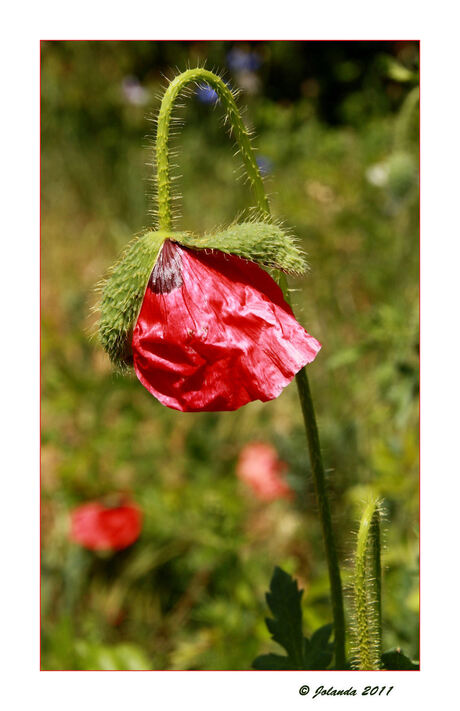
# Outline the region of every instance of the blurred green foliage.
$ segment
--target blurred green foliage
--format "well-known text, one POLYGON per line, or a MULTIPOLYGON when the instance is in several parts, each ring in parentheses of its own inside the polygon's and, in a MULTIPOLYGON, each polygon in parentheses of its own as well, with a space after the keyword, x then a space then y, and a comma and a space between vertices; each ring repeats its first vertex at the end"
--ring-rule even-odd
MULTIPOLYGON (((46 669, 249 669, 253 658, 272 649, 264 619, 267 612, 263 597, 276 564, 300 580, 306 634, 329 622, 328 583, 303 428, 294 384, 270 404, 252 403, 235 413, 182 414, 163 407, 133 378, 114 374, 94 335, 96 316, 89 313, 96 300, 94 286, 134 234, 152 224, 152 128, 145 113, 157 111, 164 73, 206 60, 208 67, 228 68, 226 79, 245 89, 241 102, 254 129, 258 154, 264 157, 273 214, 292 228, 310 257, 311 272, 302 280, 291 280, 297 317, 324 346, 316 361, 308 368, 319 422, 325 464, 329 473, 339 551, 345 566, 345 581, 362 504, 370 488, 383 499, 387 515, 384 558, 384 648, 401 647, 418 659, 418 115, 413 116, 407 128, 404 166, 396 154, 395 133, 402 104, 417 80, 417 43, 332 42, 193 43, 178 42, 46 42, 42 44, 42 666, 46 669), (131 548, 113 555, 93 554, 69 542, 68 529, 71 508, 90 499, 128 492, 141 506, 145 518, 141 538, 131 548), (289 482, 297 494, 295 503, 283 500, 268 504, 256 501, 235 477, 235 463, 243 444, 256 440, 273 442, 289 466, 289 482), (232 49, 254 61, 228 69, 232 49)), ((181 113, 186 123, 176 139, 182 215, 177 226, 198 232, 227 224, 250 203, 243 181, 234 182, 239 165, 223 128, 219 105, 201 104, 195 96, 181 113)))

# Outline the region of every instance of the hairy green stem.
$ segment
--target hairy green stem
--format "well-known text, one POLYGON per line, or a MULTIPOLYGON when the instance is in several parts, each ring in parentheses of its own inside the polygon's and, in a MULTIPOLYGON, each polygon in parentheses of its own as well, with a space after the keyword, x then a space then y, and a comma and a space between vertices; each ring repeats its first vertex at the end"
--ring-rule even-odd
POLYGON ((369 502, 366 507, 361 520, 358 535, 355 564, 354 585, 356 625, 355 634, 356 638, 355 645, 356 667, 361 670, 375 670, 381 667, 382 641, 381 570, 380 509, 380 501, 374 496, 369 502))
POLYGON ((197 68, 188 70, 177 76, 169 85, 163 97, 159 114, 156 147, 159 230, 170 230, 172 226, 170 162, 169 158, 169 138, 171 118, 174 104, 182 89, 189 84, 199 84, 206 83, 216 92, 224 107, 230 130, 239 148, 249 181, 253 189, 257 204, 262 213, 269 214, 269 204, 251 145, 248 132, 243 122, 232 92, 219 76, 203 68, 197 68))
MULTIPOLYGON (((202 68, 188 70, 176 77, 169 86, 164 95, 159 113, 156 146, 159 229, 169 230, 172 226, 169 150, 169 130, 174 103, 183 88, 190 83, 206 83, 215 90, 225 109, 231 132, 239 148, 246 170, 247 176, 253 190, 258 209, 265 215, 270 216, 269 204, 250 141, 249 135, 244 125, 232 93, 220 77, 202 68)), ((304 419, 313 476, 327 560, 330 584, 335 640, 335 668, 345 669, 345 624, 342 585, 329 505, 327 489, 314 408, 306 371, 303 367, 296 377, 297 386, 304 419)), ((285 274, 279 273, 278 282, 289 304, 290 300, 285 274)))

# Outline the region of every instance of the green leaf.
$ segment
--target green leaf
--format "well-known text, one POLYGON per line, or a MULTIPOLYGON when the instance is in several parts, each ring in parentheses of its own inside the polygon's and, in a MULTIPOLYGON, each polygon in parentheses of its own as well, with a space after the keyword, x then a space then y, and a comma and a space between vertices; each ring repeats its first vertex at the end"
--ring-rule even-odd
POLYGON ((332 661, 333 653, 333 644, 328 641, 332 633, 333 628, 333 624, 327 624, 315 631, 310 639, 304 638, 304 669, 315 670, 323 670, 327 668, 332 661))
POLYGON ((267 618, 266 623, 274 641, 278 642, 287 652, 292 661, 294 669, 302 669, 303 657, 302 613, 300 604, 303 591, 299 590, 297 583, 286 573, 277 566, 274 571, 270 585, 270 591, 266 596, 267 603, 275 619, 267 618))
POLYGON ((317 648, 324 647, 328 642, 333 630, 333 626, 330 622, 329 624, 323 626, 314 632, 311 638, 310 643, 312 647, 317 648))
POLYGON ((386 670, 419 670, 419 664, 410 660, 398 647, 387 652, 383 653, 381 659, 383 668, 386 670))
POLYGON ((274 641, 281 645, 287 652, 287 657, 274 654, 261 655, 253 661, 253 669, 276 670, 322 670, 327 669, 333 658, 333 645, 329 640, 333 629, 332 624, 328 624, 318 629, 310 639, 303 636, 302 629, 302 619, 301 600, 303 591, 298 588, 297 582, 281 569, 276 566, 270 584, 270 591, 265 597, 274 618, 267 618, 266 623, 274 641))

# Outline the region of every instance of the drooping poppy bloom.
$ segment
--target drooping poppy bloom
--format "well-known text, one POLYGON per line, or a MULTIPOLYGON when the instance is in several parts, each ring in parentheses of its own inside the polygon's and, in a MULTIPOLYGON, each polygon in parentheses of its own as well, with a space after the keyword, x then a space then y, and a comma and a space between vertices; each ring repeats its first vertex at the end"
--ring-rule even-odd
POLYGON ((275 448, 268 443, 254 442, 245 446, 241 452, 238 461, 236 471, 238 478, 251 488, 259 500, 270 501, 281 498, 291 499, 294 493, 283 477, 287 471, 287 464, 280 459, 275 448))
POLYGON ((141 383, 165 405, 183 411, 199 411, 234 410, 253 400, 267 401, 277 397, 299 369, 314 358, 320 346, 297 322, 274 280, 256 264, 236 256, 214 251, 193 251, 167 239, 164 243, 148 284, 139 316, 135 325, 132 343, 135 371, 141 383))
POLYGON ((176 234, 148 233, 139 240, 115 269, 104 293, 100 330, 103 344, 114 362, 132 365, 139 380, 162 404, 184 412, 234 410, 254 400, 267 401, 276 398, 299 370, 314 359, 321 346, 296 320, 278 285, 255 260, 274 267, 287 262, 295 265, 298 257, 295 249, 274 225, 238 225, 215 237, 198 238, 182 233, 176 234), (266 253, 260 256, 262 239, 268 232, 280 243, 263 245, 266 253), (243 250, 239 243, 242 231, 246 234, 253 238, 243 250))
POLYGON ((71 515, 71 524, 70 539, 88 549, 98 551, 116 551, 121 550, 133 544, 139 537, 142 525, 142 518, 141 513, 137 506, 132 503, 128 503, 115 507, 107 507, 98 502, 89 502, 74 509, 71 515))

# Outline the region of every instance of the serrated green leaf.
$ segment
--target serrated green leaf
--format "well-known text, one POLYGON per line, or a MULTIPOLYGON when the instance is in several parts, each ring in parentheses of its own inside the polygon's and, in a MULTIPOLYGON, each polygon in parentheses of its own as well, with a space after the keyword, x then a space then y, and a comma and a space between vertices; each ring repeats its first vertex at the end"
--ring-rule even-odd
POLYGON ((302 630, 302 622, 301 599, 303 591, 299 590, 297 583, 286 573, 277 566, 274 571, 270 585, 270 591, 266 596, 267 603, 275 619, 267 618, 266 623, 274 641, 278 642, 287 652, 291 660, 293 669, 302 669, 304 644, 302 630))
POLYGON ((301 600, 303 591, 298 588, 297 582, 277 566, 274 570, 270 584, 270 591, 266 596, 267 603, 274 617, 266 619, 267 626, 272 635, 272 639, 282 646, 287 651, 287 656, 273 654, 261 655, 252 663, 254 669, 289 670, 301 669, 306 670, 326 670, 332 661, 333 653, 333 644, 329 641, 333 628, 332 624, 328 624, 315 631, 310 640, 302 635, 302 617, 301 600))
POLYGON ((383 668, 386 670, 419 670, 419 664, 410 660, 398 647, 387 652, 383 653, 381 659, 383 668))

